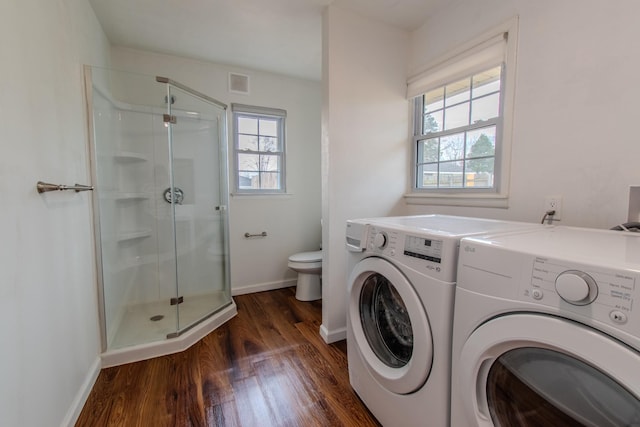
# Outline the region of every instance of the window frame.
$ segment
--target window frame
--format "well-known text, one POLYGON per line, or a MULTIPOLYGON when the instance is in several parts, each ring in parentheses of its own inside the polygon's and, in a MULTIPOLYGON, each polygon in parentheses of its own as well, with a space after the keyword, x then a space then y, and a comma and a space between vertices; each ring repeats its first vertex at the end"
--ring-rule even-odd
MULTIPOLYGON (((516 65, 518 30, 518 17, 516 16, 456 48, 448 50, 448 53, 431 62, 419 72, 409 78, 407 96, 413 121, 410 142, 412 146, 412 153, 408 191, 404 196, 407 204, 508 208, 513 116, 515 97, 516 65), (416 96, 420 96, 431 90, 502 64, 501 83, 500 117, 496 122, 496 138, 500 145, 496 145, 493 188, 417 188, 418 156, 418 140, 425 137, 416 135, 416 126, 422 125, 421 108, 416 108, 416 96), (484 58, 482 52, 489 51, 497 39, 503 39, 503 54, 501 58, 484 58)), ((480 127, 484 127, 489 122, 485 121, 480 127)))
MULTIPOLYGON (((286 111, 281 109, 245 105, 241 104, 232 104, 233 153, 234 163, 234 193, 244 195, 275 195, 286 194, 286 111), (240 174, 244 171, 240 169, 240 154, 248 154, 276 156, 278 159, 279 189, 267 188, 240 188, 240 174), (239 127, 238 123, 240 118, 246 118, 272 120, 277 120, 277 137, 279 140, 279 151, 273 151, 239 149, 240 137, 239 127)), ((261 171, 257 169, 258 177, 261 171)), ((257 136, 260 137, 259 129, 257 136)))

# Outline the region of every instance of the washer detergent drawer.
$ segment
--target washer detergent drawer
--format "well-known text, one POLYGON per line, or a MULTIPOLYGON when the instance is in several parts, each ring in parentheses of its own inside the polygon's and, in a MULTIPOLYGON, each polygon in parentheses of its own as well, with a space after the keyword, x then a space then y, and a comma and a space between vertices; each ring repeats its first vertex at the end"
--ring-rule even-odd
POLYGON ((350 289, 348 315, 356 344, 364 359, 367 368, 373 377, 386 389, 397 394, 406 394, 414 392, 424 384, 429 376, 433 359, 433 349, 431 328, 427 316, 418 296, 407 278, 392 264, 384 259, 372 257, 360 261, 354 268, 349 279, 350 289))
POLYGON ((513 314, 500 317, 483 324, 472 333, 463 346, 460 357, 459 387, 464 411, 468 420, 474 420, 476 426, 525 426, 556 425, 606 427, 640 425, 640 354, 599 332, 577 323, 548 315, 536 314, 513 314))

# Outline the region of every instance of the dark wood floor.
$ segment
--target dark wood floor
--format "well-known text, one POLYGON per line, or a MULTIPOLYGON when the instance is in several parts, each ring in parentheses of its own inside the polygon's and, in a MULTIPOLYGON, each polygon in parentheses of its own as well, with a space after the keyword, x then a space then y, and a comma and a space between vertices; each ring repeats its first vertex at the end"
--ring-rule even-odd
POLYGON ((328 346, 318 334, 321 318, 321 302, 300 302, 295 299, 295 288, 239 296, 235 298, 239 315, 184 352, 176 354, 102 370, 75 426, 243 426, 356 426, 380 426, 355 394, 349 385, 345 341, 328 346))

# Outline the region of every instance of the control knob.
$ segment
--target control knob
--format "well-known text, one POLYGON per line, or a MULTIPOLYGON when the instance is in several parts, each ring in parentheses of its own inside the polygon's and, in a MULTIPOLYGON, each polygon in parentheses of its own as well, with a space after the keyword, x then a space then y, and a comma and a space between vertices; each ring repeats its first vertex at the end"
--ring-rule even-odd
POLYGON ((374 246, 380 249, 383 249, 387 244, 387 237, 386 233, 382 232, 378 232, 374 237, 374 246))
POLYGON ((572 305, 588 305, 596 299, 598 292, 597 282, 588 274, 578 270, 569 270, 563 272, 556 278, 555 285, 557 291, 561 298, 572 305))

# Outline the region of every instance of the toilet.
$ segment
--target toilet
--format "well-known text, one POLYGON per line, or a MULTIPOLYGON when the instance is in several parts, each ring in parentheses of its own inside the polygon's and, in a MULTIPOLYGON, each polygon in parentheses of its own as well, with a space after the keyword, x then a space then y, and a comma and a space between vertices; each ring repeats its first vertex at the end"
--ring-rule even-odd
POLYGON ((310 301, 317 300, 322 298, 321 280, 322 266, 322 251, 303 252, 291 255, 288 260, 288 267, 297 272, 298 276, 297 280, 296 299, 303 301, 310 301))

